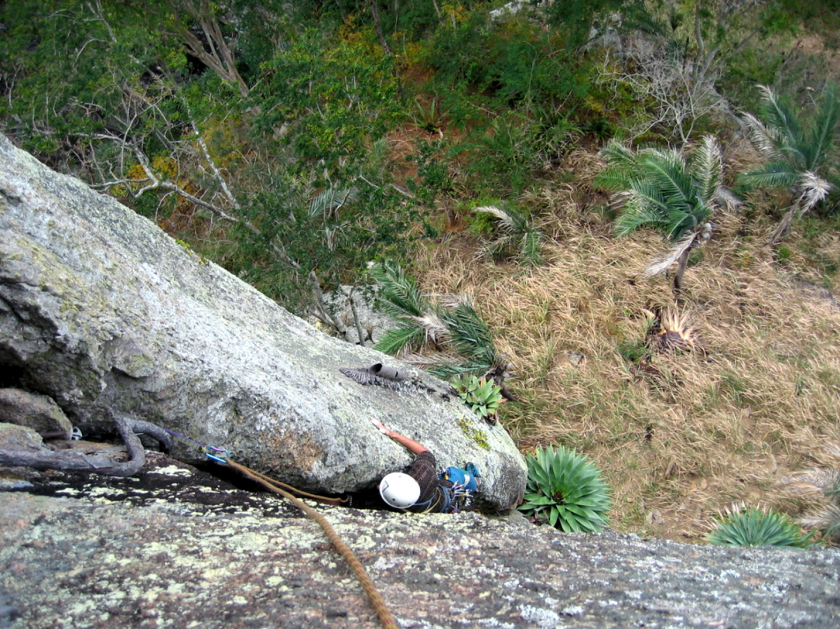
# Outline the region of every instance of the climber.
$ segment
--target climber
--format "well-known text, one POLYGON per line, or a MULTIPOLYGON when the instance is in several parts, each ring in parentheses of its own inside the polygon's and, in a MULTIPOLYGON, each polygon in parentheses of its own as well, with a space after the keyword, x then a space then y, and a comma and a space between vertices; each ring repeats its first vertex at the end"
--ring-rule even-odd
POLYGON ((408 473, 396 472, 386 475, 379 484, 380 495, 389 506, 421 513, 432 512, 454 513, 469 507, 473 496, 478 490, 479 474, 474 464, 466 463, 466 470, 454 467, 450 467, 438 477, 436 469, 436 460, 434 455, 423 445, 393 430, 388 429, 379 421, 372 419, 372 423, 379 431, 408 449, 416 457, 408 473))

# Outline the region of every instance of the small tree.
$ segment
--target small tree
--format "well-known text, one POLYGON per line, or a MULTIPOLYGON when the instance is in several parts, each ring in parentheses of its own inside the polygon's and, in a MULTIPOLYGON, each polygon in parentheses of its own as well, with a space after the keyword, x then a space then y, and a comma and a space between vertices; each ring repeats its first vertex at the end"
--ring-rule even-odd
POLYGON ((681 151, 649 149, 634 152, 613 141, 601 151, 607 162, 607 168, 596 178, 596 183, 605 189, 619 192, 617 199, 621 207, 621 213, 615 224, 616 235, 625 236, 642 227, 653 227, 659 231, 673 244, 668 254, 653 261, 646 269, 646 277, 650 278, 665 272, 674 262, 678 263, 673 288, 680 290, 691 249, 708 241, 712 233, 711 217, 717 207, 720 194, 722 173, 722 158, 719 144, 714 136, 706 136, 690 160, 686 159, 681 151))
POLYGON ((828 179, 835 168, 830 159, 840 108, 840 89, 836 83, 827 83, 811 122, 795 115, 789 101, 778 97, 770 87, 758 86, 762 93, 762 106, 759 116, 747 113, 742 118, 747 130, 749 140, 765 161, 762 165, 740 176, 741 183, 760 188, 787 188, 793 201, 771 236, 771 242, 775 243, 785 236, 794 217, 800 217, 823 201, 834 186, 828 179))

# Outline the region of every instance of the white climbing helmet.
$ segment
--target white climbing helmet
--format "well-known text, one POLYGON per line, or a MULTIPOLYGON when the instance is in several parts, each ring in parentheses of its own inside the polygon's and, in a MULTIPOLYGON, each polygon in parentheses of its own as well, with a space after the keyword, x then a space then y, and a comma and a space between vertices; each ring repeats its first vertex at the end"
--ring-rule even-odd
POLYGON ((419 485, 416 480, 407 474, 400 472, 395 472, 385 476, 379 484, 379 488, 382 499, 389 505, 396 508, 403 509, 410 507, 416 503, 420 496, 421 491, 419 485))

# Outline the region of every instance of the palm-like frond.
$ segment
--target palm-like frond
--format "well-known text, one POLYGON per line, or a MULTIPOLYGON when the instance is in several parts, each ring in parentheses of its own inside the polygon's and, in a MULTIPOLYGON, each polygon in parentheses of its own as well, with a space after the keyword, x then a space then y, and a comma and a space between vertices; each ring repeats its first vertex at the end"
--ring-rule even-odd
POLYGON ((370 273, 380 286, 379 296, 383 302, 383 306, 388 313, 397 317, 421 317, 429 308, 428 302, 412 278, 407 277, 399 265, 389 261, 387 261, 372 268, 370 273))
POLYGON ((823 164, 832 145, 840 112, 840 87, 834 83, 828 83, 822 95, 821 104, 815 122, 813 132, 809 139, 806 166, 809 170, 816 170, 823 164))
POLYGON ((481 206, 473 208, 473 212, 479 214, 486 214, 496 218, 501 226, 508 229, 512 229, 515 224, 515 219, 510 213, 496 206, 481 206))
POLYGON ((753 146, 765 160, 775 161, 781 159, 781 155, 778 149, 782 142, 781 135, 777 129, 768 127, 753 114, 748 113, 741 117, 747 128, 747 137, 753 146))
MULTIPOLYGON (((741 118, 747 128, 749 140, 765 160, 765 164, 742 175, 739 180, 746 185, 758 187, 798 187, 804 172, 811 172, 820 177, 831 150, 840 114, 840 87, 833 83, 827 83, 810 132, 805 132, 799 119, 793 114, 788 103, 776 95, 772 89, 759 85, 763 98, 760 120, 751 114, 746 114, 741 118)), ((801 195, 802 189, 795 191, 801 195)))
POLYGON ((519 253, 519 257, 524 264, 534 267, 538 266, 542 260, 541 249, 542 233, 536 230, 528 230, 521 238, 521 245, 519 253))
MULTIPOLYGON (((834 539, 840 538, 840 470, 830 469, 814 469, 797 473, 791 478, 786 478, 778 483, 788 489, 806 495, 822 495, 829 500, 812 513, 801 518, 801 522, 807 527, 821 530, 825 538, 834 539)), ((834 449, 835 456, 840 456, 840 450, 834 449)), ((834 448, 829 447, 829 452, 834 448)))
POLYGON ((801 194, 797 204, 801 215, 813 208, 820 202, 827 197, 833 185, 812 172, 804 172, 800 178, 799 183, 799 187, 801 194))
POLYGON ((795 186, 798 182, 800 177, 799 171, 790 163, 786 161, 770 161, 746 173, 741 174, 739 177, 741 183, 748 186, 774 188, 786 188, 795 186))
POLYGON ((534 266, 540 262, 540 246, 543 235, 526 213, 510 208, 504 209, 498 206, 481 206, 473 209, 474 213, 487 215, 496 219, 498 232, 492 235, 482 248, 482 253, 490 257, 498 257, 510 254, 512 250, 523 263, 534 266))
POLYGON ((708 201, 714 199, 722 183, 723 162, 720 145, 714 136, 707 135, 693 156, 692 163, 692 170, 699 192, 699 198, 708 201))
POLYGON ((840 503, 840 471, 832 469, 814 469, 797 473, 791 478, 782 479, 779 484, 791 490, 804 493, 820 493, 831 499, 840 503))
POLYGON ((431 371, 442 378, 461 373, 485 373, 502 362, 494 344, 492 331, 468 299, 462 296, 457 298, 442 297, 439 306, 433 306, 420 291, 413 280, 405 275, 398 263, 386 262, 372 269, 371 273, 380 285, 379 298, 385 310, 397 318, 399 325, 395 328, 387 331, 374 348, 392 355, 420 350, 428 342, 447 352, 426 363, 432 365, 431 371))
POLYGON ((647 180, 661 190, 663 196, 670 207, 688 207, 696 193, 694 182, 682 155, 673 150, 660 153, 648 153, 643 157, 642 162, 647 180))
POLYGON ((309 216, 313 217, 320 215, 328 216, 334 212, 339 210, 346 205, 357 200, 359 195, 359 190, 354 187, 342 189, 331 188, 321 191, 310 203, 309 208, 309 216))
POLYGON ((804 161, 800 148, 804 144, 800 124, 791 111, 787 102, 779 98, 773 90, 767 86, 759 85, 759 89, 762 93, 762 112, 764 120, 767 125, 776 129, 781 134, 785 149, 799 156, 804 161))
POLYGON ((387 354, 393 355, 397 355, 401 352, 407 350, 417 349, 421 347, 425 338, 425 330, 419 325, 411 325, 405 324, 391 329, 387 330, 376 344, 374 348, 387 354))
POLYGON ((490 368, 496 361, 496 351, 492 331, 471 303, 465 302, 444 313, 443 317, 450 331, 449 345, 459 354, 471 361, 475 361, 483 365, 486 364, 485 370, 490 368))
MULTIPOLYGON (((616 223, 616 234, 622 237, 643 226, 653 227, 665 234, 669 240, 679 241, 686 232, 707 221, 711 216, 722 177, 722 160, 718 143, 714 137, 707 136, 689 164, 679 152, 671 150, 663 151, 648 149, 640 152, 634 159, 624 147, 613 147, 612 152, 607 154, 608 159, 620 159, 621 167, 629 170, 621 173, 628 187, 619 198, 624 208, 616 223)), ((616 177, 614 181, 619 182, 622 178, 616 177)))
POLYGON ((840 538, 840 504, 831 503, 815 513, 801 518, 801 521, 804 526, 814 528, 822 531, 825 538, 834 539, 840 538))
POLYGON ((698 232, 692 231, 684 236, 670 249, 666 255, 656 259, 645 269, 645 278, 649 279, 663 273, 685 253, 694 243, 698 236, 698 232))
POLYGON ((430 311, 419 317, 413 317, 410 319, 414 321, 425 331, 425 341, 439 347, 450 335, 449 328, 438 312, 430 311))
POLYGON ((667 202, 662 193, 656 186, 646 181, 638 181, 633 183, 633 187, 624 194, 624 205, 622 213, 617 219, 615 225, 616 236, 624 236, 644 226, 650 226, 666 233, 670 230, 669 208, 667 202))
POLYGON ((638 155, 615 140, 611 140, 600 152, 608 166, 595 178, 595 185, 609 191, 621 191, 629 187, 632 180, 638 172, 638 155))

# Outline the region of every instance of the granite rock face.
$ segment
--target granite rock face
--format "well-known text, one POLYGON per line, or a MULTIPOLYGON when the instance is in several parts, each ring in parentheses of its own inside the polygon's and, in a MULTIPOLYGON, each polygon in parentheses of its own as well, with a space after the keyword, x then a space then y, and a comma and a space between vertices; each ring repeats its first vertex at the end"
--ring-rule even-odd
POLYGON ((33 394, 17 389, 5 388, 0 390, 0 422, 16 424, 29 427, 42 434, 62 435, 66 440, 71 437, 72 426, 69 420, 55 402, 47 396, 33 394))
MULTIPOLYGON (((138 478, 120 479, 74 473, 11 471, 28 484, 30 492, 0 492, 0 627, 38 629, 65 626, 88 628, 136 627, 230 629, 250 627, 315 628, 374 628, 380 626, 371 606, 347 564, 331 547, 321 529, 281 498, 229 488, 182 465, 153 454, 138 478)), ((459 627, 534 628, 724 627, 729 628, 827 628, 840 626, 840 549, 815 550, 695 546, 606 532, 598 535, 568 534, 530 524, 521 517, 489 518, 475 513, 419 515, 318 506, 338 534, 353 549, 401 627, 424 629, 459 627)))
POLYGON ((202 443, 228 449, 232 458, 300 488, 337 493, 370 487, 386 473, 406 467, 413 457, 403 448, 377 432, 370 423, 371 416, 425 445, 437 455, 440 467, 475 462, 483 474, 484 508, 505 509, 515 505, 523 493, 527 471, 524 460, 503 428, 480 420, 455 398, 445 399, 445 383, 423 375, 424 387, 407 384, 400 389, 362 385, 341 374, 340 367, 366 367, 383 361, 403 369, 411 368, 380 353, 329 338, 222 269, 183 247, 151 222, 73 178, 56 174, 0 136, 0 386, 20 388, 51 397, 73 423, 95 433, 106 420, 105 409, 159 424, 202 443))

